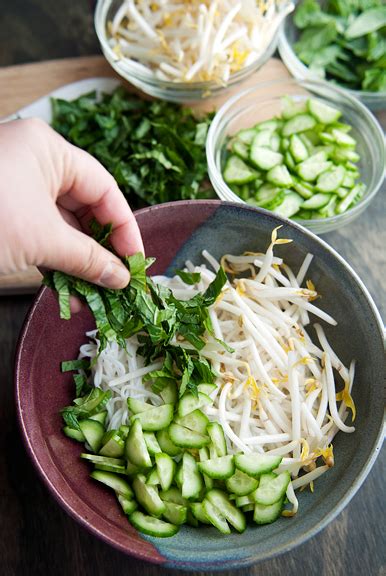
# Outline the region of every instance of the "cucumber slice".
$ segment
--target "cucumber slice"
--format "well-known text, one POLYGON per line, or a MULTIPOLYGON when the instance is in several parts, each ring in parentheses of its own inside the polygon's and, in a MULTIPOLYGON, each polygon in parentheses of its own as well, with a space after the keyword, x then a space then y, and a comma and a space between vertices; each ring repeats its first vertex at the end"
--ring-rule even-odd
POLYGON ((253 145, 258 146, 264 147, 271 148, 271 138, 272 134, 270 130, 262 130, 258 132, 253 140, 253 145))
POLYGON ((277 197, 280 192, 279 188, 270 184, 263 184, 258 191, 255 196, 257 202, 259 206, 264 207, 268 206, 277 197))
POLYGON ((156 436, 157 440, 162 451, 170 456, 178 456, 181 452, 181 448, 173 443, 170 437, 169 433, 167 429, 163 429, 158 432, 156 436))
POLYGON ((216 384, 208 383, 198 384, 198 391, 203 393, 207 395, 208 396, 217 388, 216 384))
POLYGON ((338 215, 346 211, 356 199, 362 196, 366 188, 364 184, 357 184, 349 193, 346 197, 342 199, 338 205, 336 211, 338 215))
POLYGON ((197 432, 201 434, 205 434, 207 427, 209 423, 209 419, 201 410, 197 409, 182 418, 176 418, 175 421, 178 424, 193 431, 197 432))
POLYGON ((254 505, 254 499, 250 496, 252 495, 244 495, 246 496, 242 496, 236 497, 235 502, 237 507, 240 508, 252 504, 254 505))
POLYGON ((250 145, 253 139, 256 135, 256 131, 254 127, 249 129, 243 129, 238 132, 235 136, 236 138, 242 142, 247 145, 250 145))
POLYGON ((228 455, 220 457, 203 461, 198 464, 200 471, 210 478, 214 479, 225 480, 231 477, 234 473, 235 467, 232 455, 228 455))
POLYGON ((341 187, 337 189, 335 193, 340 198, 344 198, 349 194, 350 190, 350 189, 342 187, 341 187))
POLYGON ((68 437, 79 442, 85 442, 85 437, 83 433, 79 430, 72 428, 68 426, 64 426, 63 429, 64 434, 68 437))
MULTIPOLYGON (((207 447, 204 447, 199 449, 199 458, 200 462, 203 462, 210 459, 210 456, 209 451, 207 447)), ((206 489, 210 489, 214 487, 214 483, 212 479, 204 474, 203 475, 204 482, 206 489)), ((217 458, 217 453, 216 456, 217 458)))
POLYGON ((353 138, 348 134, 338 129, 332 129, 332 134, 335 139, 336 143, 343 147, 351 148, 355 148, 356 146, 356 142, 354 138, 353 138))
POLYGON ((199 502, 195 502, 190 504, 190 508, 193 514, 198 521, 204 524, 211 524, 205 512, 204 508, 203 503, 199 502))
POLYGON ((161 516, 165 512, 166 508, 164 503, 159 496, 157 490, 154 486, 150 486, 145 483, 145 477, 139 474, 133 481, 133 487, 136 499, 141 506, 150 514, 157 517, 161 516))
POLYGON ((146 515, 138 511, 134 511, 129 517, 130 522, 136 529, 145 534, 155 537, 160 537, 165 538, 174 536, 179 531, 179 526, 172 524, 151 516, 146 515))
POLYGON ((282 132, 282 136, 287 137, 291 136, 293 134, 307 131, 313 129, 316 125, 316 121, 314 117, 308 114, 300 114, 293 117, 286 122, 283 127, 282 132))
POLYGON ((178 465, 174 480, 177 486, 181 491, 182 489, 182 484, 183 480, 182 471, 182 460, 178 465))
POLYGON ((333 144, 335 143, 335 139, 330 133, 326 132, 321 132, 320 134, 320 138, 323 143, 326 144, 333 144))
POLYGON ((240 158, 237 156, 233 155, 228 158, 223 173, 224 181, 229 184, 244 184, 252 181, 256 179, 257 175, 256 171, 251 168, 240 158))
POLYGON ((245 161, 248 161, 249 155, 249 148, 245 143, 238 139, 234 139, 231 145, 231 149, 234 154, 235 154, 240 158, 245 161))
POLYGON ((171 381, 166 384, 166 386, 160 391, 160 395, 163 400, 165 404, 174 404, 177 402, 178 398, 178 392, 176 383, 173 381, 171 381))
POLYGON ((298 163, 303 161, 307 159, 309 155, 308 150, 304 143, 297 134, 293 134, 290 139, 290 144, 289 149, 294 160, 298 163))
POLYGON ((99 449, 99 454, 104 456, 118 458, 122 457, 124 454, 124 448, 125 444, 124 441, 119 434, 117 430, 112 430, 104 434, 102 441, 102 446, 100 450, 99 449))
POLYGON ((248 504, 244 506, 243 505, 242 510, 245 514, 246 513, 254 510, 255 504, 248 504))
POLYGON ((283 156, 281 153, 275 152, 267 148, 262 147, 254 144, 253 140, 250 152, 250 158, 251 162, 259 168, 263 170, 269 170, 275 166, 281 164, 283 161, 283 156))
POLYGON ((132 422, 136 421, 136 420, 140 421, 143 430, 152 432, 161 430, 168 427, 173 420, 174 406, 173 404, 164 404, 164 405, 147 410, 143 412, 138 413, 131 417, 132 422))
POLYGON ((257 488, 259 483, 258 480, 246 474, 240 470, 236 469, 235 474, 226 481, 226 486, 228 491, 231 492, 237 496, 245 496, 253 492, 257 488))
POLYGON ((262 454, 253 453, 251 454, 236 454, 234 459, 235 461, 235 466, 244 473, 250 476, 255 477, 261 474, 269 472, 278 467, 282 460, 281 456, 266 455, 262 454))
POLYGON ((219 510, 206 498, 202 503, 203 510, 209 522, 215 527, 223 534, 230 534, 231 531, 225 518, 219 510))
POLYGON ((102 443, 102 440, 105 432, 104 427, 101 423, 95 420, 88 419, 84 419, 79 421, 79 426, 87 442, 91 448, 94 452, 98 452, 102 443))
POLYGON ((341 112, 335 108, 328 105, 324 103, 319 100, 313 99, 308 99, 308 108, 311 114, 315 117, 317 121, 323 124, 330 124, 335 122, 341 117, 341 112))
POLYGON ((197 397, 190 393, 185 393, 179 402, 178 407, 178 414, 181 418, 192 412, 197 409, 199 409, 207 405, 211 405, 213 402, 211 398, 199 391, 197 397))
POLYGON ((139 420, 135 420, 132 425, 128 436, 125 443, 125 454, 127 459, 136 466, 147 468, 152 466, 151 459, 146 444, 143 433, 141 424, 139 420))
POLYGON ((307 112, 307 101, 305 100, 296 101, 291 97, 286 95, 281 98, 281 111, 282 117, 286 120, 288 120, 299 114, 303 114, 303 113, 307 112))
POLYGON ((289 218, 295 215, 301 207, 304 200, 301 196, 296 193, 286 189, 286 193, 282 202, 276 207, 273 210, 275 213, 285 218, 289 218))
POLYGON ((186 451, 183 456, 182 465, 182 497, 186 499, 198 499, 201 491, 204 487, 202 477, 200 473, 196 462, 193 456, 186 451))
POLYGON ((288 471, 285 471, 278 475, 271 473, 261 475, 258 488, 254 491, 253 496, 256 503, 268 506, 283 499, 290 481, 290 475, 288 471))
POLYGON ((126 470, 125 465, 120 465, 122 466, 111 464, 106 464, 103 463, 99 464, 95 464, 95 469, 97 470, 101 470, 111 472, 118 474, 126 474, 126 470))
POLYGON ((331 217, 335 215, 336 208, 337 204, 337 196, 334 194, 332 194, 330 200, 327 205, 325 205, 321 210, 320 208, 319 212, 323 217, 331 217))
POLYGON ((188 510, 186 506, 183 506, 175 503, 169 502, 164 502, 166 509, 163 515, 165 519, 173 524, 177 525, 181 525, 187 522, 187 514, 188 510))
POLYGON ((167 454, 165 453, 155 454, 155 460, 159 478, 163 490, 168 490, 172 484, 174 475, 176 470, 176 465, 172 458, 167 454))
POLYGON ((129 410, 134 414, 140 413, 149 410, 153 409, 154 407, 153 405, 142 401, 135 398, 129 398, 131 397, 127 398, 127 402, 129 410))
POLYGON ((281 144, 281 139, 278 133, 274 132, 271 136, 270 143, 270 147, 273 151, 278 152, 279 152, 281 144))
POLYGON ((156 486, 160 485, 160 480, 158 472, 156 468, 153 468, 148 475, 146 480, 146 484, 152 486, 156 486))
POLYGON ((275 185, 281 187, 289 187, 293 184, 293 180, 286 166, 283 165, 279 165, 269 170, 266 177, 268 182, 270 182, 275 185))
POLYGON ((107 411, 105 410, 102 411, 97 413, 89 416, 89 419, 95 420, 99 422, 104 426, 107 415, 107 411))
POLYGON ((321 174, 318 178, 316 186, 317 190, 321 192, 332 192, 336 190, 342 185, 346 172, 343 166, 337 166, 321 174))
POLYGON ((134 494, 130 486, 127 481, 120 476, 111 472, 103 471, 99 470, 95 470, 89 475, 94 479, 100 482, 113 489, 116 493, 121 495, 127 498, 133 498, 134 494))
POLYGON ((122 508, 123 512, 127 515, 129 515, 133 513, 138 507, 138 505, 136 501, 132 499, 127 498, 119 494, 117 494, 117 498, 122 508))
POLYGON ((144 432, 143 434, 144 438, 149 454, 152 455, 158 454, 162 452, 161 448, 156 438, 154 433, 150 432, 144 432))
POLYGON ((281 499, 275 503, 267 506, 262 505, 256 503, 254 507, 254 514, 253 518, 255 523, 259 525, 269 524, 275 522, 281 514, 283 507, 283 500, 281 499))
POLYGON ((99 455, 91 454, 87 453, 83 453, 79 456, 83 459, 87 460, 92 463, 96 465, 102 464, 106 465, 119 466, 125 466, 125 461, 122 459, 107 457, 99 455))
POLYGON ((130 477, 135 476, 142 472, 142 469, 134 464, 128 460, 126 466, 126 474, 130 477))
POLYGON ((330 194, 326 194, 318 193, 314 195, 309 199, 305 201, 301 204, 301 208, 304 210, 316 210, 321 208, 327 205, 330 200, 331 196, 330 194))
POLYGON ((303 180, 308 181, 314 181, 321 174, 330 168, 333 164, 329 161, 319 162, 310 162, 311 158, 302 163, 297 165, 297 171, 299 175, 303 180))
POLYGON ((206 495, 205 500, 210 502, 214 507, 221 511, 222 514, 229 523, 239 532, 243 532, 246 528, 246 520, 244 514, 233 505, 228 498, 225 492, 217 489, 211 489, 206 495))
POLYGON ((306 183, 294 181, 293 187, 298 194, 299 194, 305 199, 312 197, 313 193, 313 189, 306 183))
POLYGON ((174 487, 172 487, 168 489, 168 490, 160 492, 160 496, 163 501, 166 502, 172 502, 179 505, 186 506, 188 505, 188 501, 184 498, 182 496, 181 492, 178 488, 174 487))
POLYGON ((282 121, 274 118, 274 119, 263 121, 255 125, 255 130, 258 131, 264 130, 265 131, 269 131, 273 132, 281 128, 282 124, 282 121))
MULTIPOLYGON (((333 160, 337 163, 344 163, 348 161, 354 163, 359 162, 360 158, 359 154, 352 149, 344 148, 339 148, 335 147, 335 149, 332 155, 333 160)), ((358 170, 356 166, 355 165, 355 169, 358 170)))
POLYGON ((173 443, 178 446, 184 448, 201 448, 209 444, 210 440, 208 436, 195 432, 177 424, 172 422, 168 430, 170 437, 173 443))
POLYGON ((341 186, 350 189, 354 187, 355 185, 356 176, 353 173, 345 171, 345 175, 342 183, 341 186))
POLYGON ((224 432, 222 427, 219 423, 215 422, 211 422, 207 427, 207 432, 209 435, 214 448, 217 455, 219 457, 225 456, 227 453, 227 447, 224 432))
POLYGON ((284 155, 284 159, 285 163, 289 169, 294 171, 296 168, 296 163, 289 150, 287 150, 284 155))
POLYGON ((290 139, 288 138, 282 138, 280 148, 282 152, 284 152, 288 150, 290 145, 290 139))

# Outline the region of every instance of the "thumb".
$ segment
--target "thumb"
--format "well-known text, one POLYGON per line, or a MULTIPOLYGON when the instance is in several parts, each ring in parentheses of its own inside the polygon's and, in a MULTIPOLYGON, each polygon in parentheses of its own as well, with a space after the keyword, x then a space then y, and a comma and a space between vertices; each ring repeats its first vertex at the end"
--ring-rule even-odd
POLYGON ((54 236, 51 238, 42 262, 45 267, 58 270, 110 289, 124 288, 128 283, 130 279, 129 271, 118 258, 90 237, 63 221, 55 226, 54 236))

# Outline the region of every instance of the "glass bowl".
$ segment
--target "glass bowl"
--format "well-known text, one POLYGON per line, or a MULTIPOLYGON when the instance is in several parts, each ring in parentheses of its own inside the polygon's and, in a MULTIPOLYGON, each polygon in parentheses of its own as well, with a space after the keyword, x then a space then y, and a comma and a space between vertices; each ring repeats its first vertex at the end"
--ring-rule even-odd
MULTIPOLYGON (((287 16, 281 27, 279 35, 279 52, 282 60, 292 75, 298 79, 318 79, 317 75, 309 70, 309 69, 297 56, 293 48, 299 37, 300 32, 296 27, 293 19, 294 13, 287 16)), ((360 100, 365 105, 372 110, 379 110, 386 109, 386 92, 374 92, 348 89, 342 86, 341 89, 360 100)), ((323 1, 320 3, 323 5, 323 1)))
POLYGON ((358 164, 361 175, 361 180, 366 186, 366 191, 358 203, 342 214, 331 217, 297 221, 302 225, 318 234, 329 232, 351 222, 363 212, 375 196, 385 177, 385 144, 383 132, 377 120, 365 106, 345 91, 326 82, 311 80, 299 80, 289 79, 259 84, 238 94, 227 101, 218 111, 209 129, 206 147, 209 177, 219 198, 226 201, 246 203, 233 192, 225 182, 222 175, 222 167, 228 139, 242 128, 248 128, 259 122, 270 119, 280 112, 280 101, 282 96, 289 95, 298 100, 314 96, 342 111, 342 122, 346 122, 352 126, 352 136, 357 140, 357 151, 361 158, 358 164))
MULTIPOLYGON (((121 60, 110 46, 107 33, 107 24, 114 16, 118 8, 122 4, 122 0, 98 0, 96 7, 94 19, 96 32, 104 55, 109 63, 119 75, 145 93, 157 98, 180 103, 200 100, 204 98, 217 96, 220 92, 222 94, 233 86, 242 82, 264 65, 266 61, 270 58, 277 48, 280 25, 277 29, 265 51, 260 57, 251 64, 230 76, 228 83, 225 85, 213 82, 181 83, 162 81, 143 65, 130 59, 121 60)), ((292 7, 290 2, 283 12, 283 17, 292 7)))

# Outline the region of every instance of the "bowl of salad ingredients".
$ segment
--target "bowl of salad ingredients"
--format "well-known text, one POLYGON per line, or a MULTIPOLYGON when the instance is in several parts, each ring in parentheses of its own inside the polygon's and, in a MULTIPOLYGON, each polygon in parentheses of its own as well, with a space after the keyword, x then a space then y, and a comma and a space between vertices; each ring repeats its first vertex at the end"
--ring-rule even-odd
MULTIPOLYGON (((65 510, 92 533, 127 554, 170 568, 196 570, 233 570, 287 551, 316 534, 341 511, 367 476, 383 438, 383 325, 372 299, 356 274, 332 248, 305 228, 261 209, 226 202, 197 200, 171 203, 142 209, 135 214, 143 236, 147 259, 140 252, 125 259, 132 278, 127 289, 111 291, 54 271, 49 274, 29 314, 19 342, 16 364, 16 395, 19 420, 27 448, 46 485, 65 510), (81 312, 71 315, 70 295, 84 302, 81 312)), ((94 237, 106 245, 111 229, 92 224, 94 237)))
POLYGON ((166 2, 149 0, 99 0, 95 11, 95 27, 104 54, 111 65, 120 75, 147 94, 163 99, 178 102, 192 101, 215 95, 242 81, 262 66, 274 52, 277 46, 280 25, 285 17, 295 6, 290 0, 269 0, 265 2, 221 0, 183 3, 176 1, 166 2))
POLYGON ((295 12, 287 17, 280 33, 279 49, 281 57, 291 74, 298 78, 323 78, 341 87, 358 98, 372 110, 386 109, 386 6, 383 0, 321 0, 301 0, 297 5, 295 12))
POLYGON ((385 171, 385 146, 383 132, 378 122, 363 104, 343 90, 323 81, 290 80, 261 83, 231 98, 218 111, 209 130, 206 144, 209 176, 218 196, 223 200, 243 202, 273 211, 280 216, 295 220, 316 233, 324 233, 338 228, 354 220, 369 204, 382 185, 385 171))

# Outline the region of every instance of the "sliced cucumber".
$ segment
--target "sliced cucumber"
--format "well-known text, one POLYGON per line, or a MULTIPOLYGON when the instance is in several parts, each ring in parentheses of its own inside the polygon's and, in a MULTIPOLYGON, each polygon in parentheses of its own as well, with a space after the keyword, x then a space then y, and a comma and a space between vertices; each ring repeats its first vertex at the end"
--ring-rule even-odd
POLYGON ((139 511, 134 511, 129 517, 130 522, 133 526, 135 528, 145 534, 155 537, 171 537, 175 535, 179 531, 179 526, 172 524, 151 516, 146 515, 139 511))
POLYGON ((202 392, 198 392, 197 397, 190 393, 185 393, 179 402, 178 407, 178 414, 181 418, 194 411, 208 405, 211 405, 213 402, 211 398, 202 392))
POLYGON ((313 189, 306 183, 295 181, 294 182, 293 187, 297 193, 301 195, 304 199, 306 199, 310 198, 313 194, 313 189))
POLYGON ((131 417, 132 422, 136 421, 136 420, 140 421, 143 430, 152 432, 161 430, 168 427, 173 420, 174 408, 174 404, 164 404, 164 405, 147 410, 143 412, 138 413, 131 417))
POLYGON ((329 169, 332 165, 331 161, 317 162, 311 162, 311 157, 302 163, 298 164, 297 171, 300 177, 307 182, 316 180, 317 177, 324 172, 329 169))
POLYGON ((332 195, 328 194, 316 193, 318 194, 315 194, 309 199, 305 201, 301 204, 301 208, 304 210, 316 210, 321 208, 328 204, 329 201, 332 195))
POLYGON ((157 517, 161 516, 165 512, 166 508, 164 503, 159 496, 156 487, 145 484, 145 477, 139 474, 133 481, 133 487, 136 499, 141 506, 150 514, 157 517))
POLYGON ((356 199, 359 195, 360 198, 363 194, 366 188, 363 184, 357 184, 349 193, 346 197, 341 200, 338 205, 336 211, 338 215, 346 211, 356 199))
POLYGON ((126 468, 126 474, 130 477, 136 476, 138 474, 142 472, 142 468, 139 467, 134 464, 128 460, 127 459, 126 468))
POLYGON ((185 506, 170 502, 164 502, 166 509, 163 515, 165 519, 175 525, 181 525, 187 522, 187 518, 188 508, 185 506))
POLYGON ((169 434, 168 429, 164 429, 157 432, 156 437, 160 447, 163 453, 164 452, 170 456, 178 456, 181 452, 181 448, 172 442, 169 434))
POLYGON ((274 132, 271 136, 270 143, 270 147, 273 151, 278 152, 279 152, 281 144, 281 139, 278 133, 274 132))
POLYGON ((289 189, 286 193, 282 202, 276 207, 273 210, 275 213, 285 218, 290 218, 296 214, 302 205, 304 201, 302 197, 295 192, 290 191, 289 189))
POLYGON ((166 386, 160 391, 160 395, 163 400, 165 404, 174 404, 177 402, 178 398, 178 392, 176 383, 173 381, 171 381, 166 384, 166 386))
POLYGON ((253 504, 255 503, 253 497, 252 499, 251 495, 244 495, 246 496, 242 496, 236 497, 235 502, 237 507, 240 508, 241 508, 248 505, 253 504))
POLYGON ((298 114, 287 121, 284 125, 282 131, 282 135, 287 138, 293 134, 307 131, 313 129, 316 125, 316 121, 314 117, 308 114, 298 114))
POLYGON ((219 509, 213 505, 208 499, 204 499, 202 503, 203 510, 209 522, 215 527, 223 534, 230 534, 231 532, 230 528, 225 518, 219 509))
POLYGON ((191 510, 196 519, 200 522, 204 524, 211 524, 205 512, 204 508, 203 503, 199 502, 194 502, 190 504, 190 506, 191 510))
POLYGON ((271 140, 272 132, 269 130, 262 130, 258 132, 257 133, 253 140, 253 145, 256 146, 271 148, 271 140))
POLYGON ((125 497, 119 494, 117 494, 117 498, 122 508, 123 512, 127 515, 129 515, 133 513, 138 507, 138 505, 136 501, 132 499, 128 498, 125 497))
POLYGON ((291 97, 286 95, 281 98, 281 112, 284 119, 288 120, 297 115, 307 112, 307 100, 302 100, 296 101, 291 97))
POLYGON ((208 383, 203 383, 198 385, 198 391, 207 395, 208 396, 217 388, 216 384, 208 383))
POLYGON ((255 127, 250 129, 243 129, 238 132, 235 136, 236 138, 242 142, 247 145, 250 145, 253 139, 256 135, 256 131, 255 127))
POLYGON ((130 486, 126 480, 114 473, 105 471, 95 470, 89 475, 94 479, 104 484, 113 489, 116 493, 121 495, 127 498, 132 498, 134 495, 132 490, 130 486))
POLYGON ((182 465, 182 497, 186 499, 192 499, 196 500, 199 499, 200 491, 204 488, 203 481, 202 477, 200 473, 196 462, 193 456, 186 451, 183 456, 182 465))
POLYGON ((163 501, 166 502, 172 502, 183 506, 187 506, 188 505, 188 501, 184 498, 182 496, 181 492, 178 488, 174 487, 172 487, 168 489, 168 490, 160 492, 160 496, 163 501))
POLYGON ((276 501, 276 503, 266 506, 256 503, 254 507, 254 514, 253 518, 255 523, 259 525, 270 524, 277 520, 281 514, 283 507, 283 499, 276 501))
POLYGON ((290 481, 290 475, 288 471, 285 471, 278 475, 271 473, 261 475, 259 485, 253 494, 253 498, 257 504, 270 505, 283 499, 290 481))
POLYGON ((81 430, 75 429, 68 426, 64 426, 63 429, 64 434, 68 437, 79 442, 85 442, 85 437, 81 430))
POLYGON ((284 165, 278 165, 268 171, 267 176, 267 181, 277 186, 282 187, 289 187, 293 184, 293 180, 286 166, 284 165))
POLYGON ((222 514, 229 523, 239 532, 243 532, 246 528, 246 520, 244 514, 233 505, 230 501, 225 492, 217 489, 213 489, 208 491, 206 495, 205 500, 209 501, 213 506, 220 510, 222 514))
POLYGON ((171 439, 174 444, 182 448, 202 448, 210 443, 210 438, 206 435, 201 434, 188 429, 175 423, 172 423, 169 428, 168 431, 171 439))
POLYGON ((248 161, 249 157, 249 147, 245 143, 240 140, 236 138, 236 139, 233 140, 231 147, 232 152, 245 161, 248 161))
POLYGON ((277 196, 280 192, 280 190, 277 186, 267 183, 260 187, 258 191, 255 196, 257 202, 259 206, 264 207, 272 203, 277 196))
POLYGON ((255 171, 251 168, 240 158, 237 156, 233 155, 228 158, 223 173, 224 180, 229 184, 244 184, 252 181, 256 179, 258 175, 255 171))
POLYGON ((254 477, 273 470, 279 466, 282 460, 282 456, 277 456, 254 453, 250 454, 236 454, 234 458, 236 467, 247 475, 254 477))
POLYGON ((153 468, 148 475, 146 479, 146 484, 152 486, 156 486, 160 485, 160 480, 158 472, 156 468, 153 468))
POLYGON ((168 454, 165 453, 155 454, 155 460, 159 478, 163 490, 168 490, 172 484, 174 475, 176 470, 176 465, 174 461, 168 454))
POLYGON ((214 479, 225 480, 231 477, 234 473, 235 467, 232 455, 228 455, 220 457, 203 461, 198 464, 200 471, 210 478, 214 479))
POLYGON ((104 427, 106 419, 107 415, 107 411, 105 410, 102 411, 97 413, 89 416, 90 419, 100 422, 104 427))
POLYGON ((101 470, 111 472, 118 474, 126 474, 126 470, 125 465, 121 465, 107 464, 102 463, 98 464, 95 464, 95 469, 97 470, 101 470))
POLYGON ((290 144, 289 149, 294 160, 298 163, 303 161, 307 159, 309 155, 307 148, 304 143, 301 139, 297 134, 293 134, 290 139, 290 144))
POLYGON ((201 434, 205 434, 207 427, 209 423, 209 419, 201 410, 197 409, 192 412, 181 418, 176 418, 175 421, 178 424, 193 431, 197 432, 201 434))
POLYGON ((253 492, 258 487, 259 481, 256 479, 246 474, 237 468, 234 475, 227 480, 226 483, 227 490, 237 496, 245 496, 253 492))
POLYGON ((287 150, 284 155, 284 161, 287 166, 290 170, 295 171, 296 167, 296 163, 290 151, 288 150, 287 150))
POLYGON ((263 170, 269 170, 277 165, 281 164, 283 161, 283 155, 279 153, 263 147, 255 145, 253 141, 250 152, 250 158, 251 162, 259 168, 263 170))
POLYGON ((88 444, 94 452, 98 452, 101 446, 103 437, 105 432, 104 426, 99 422, 95 420, 88 419, 84 419, 79 421, 79 426, 88 444))
POLYGON ((332 129, 332 134, 335 139, 336 143, 343 147, 351 148, 355 148, 356 144, 356 141, 348 134, 338 129, 332 129))
POLYGON ((316 185, 317 190, 324 193, 333 192, 342 185, 346 172, 343 166, 338 166, 332 168, 321 174, 318 178, 316 185))
POLYGON ((207 432, 209 435, 214 448, 217 455, 219 457, 225 456, 227 453, 227 447, 224 432, 222 427, 219 423, 215 422, 211 422, 207 428, 207 432))
POLYGON ((143 433, 141 424, 139 420, 135 420, 132 425, 128 436, 125 443, 125 454, 127 459, 136 466, 146 468, 152 466, 151 459, 146 444, 143 433))
POLYGON ((131 397, 127 398, 127 402, 129 410, 134 414, 140 413, 149 410, 153 409, 154 407, 153 405, 142 401, 135 398, 129 398, 131 397))
POLYGON ((108 457, 86 453, 83 453, 79 456, 83 459, 87 460, 95 465, 100 464, 115 466, 125 466, 125 461, 122 459, 108 457))
POLYGON ((149 454, 152 455, 158 454, 162 452, 161 448, 158 442, 154 433, 150 432, 144 432, 143 434, 144 438, 149 454))
POLYGON ((100 455, 117 458, 123 457, 124 453, 124 448, 125 444, 124 441, 119 434, 117 430, 111 430, 105 434, 102 440, 102 446, 99 452, 100 455))
POLYGON ((317 121, 323 124, 331 124, 337 121, 341 117, 341 112, 335 108, 328 105, 324 103, 319 100, 313 99, 308 99, 308 108, 311 114, 315 117, 317 121))

